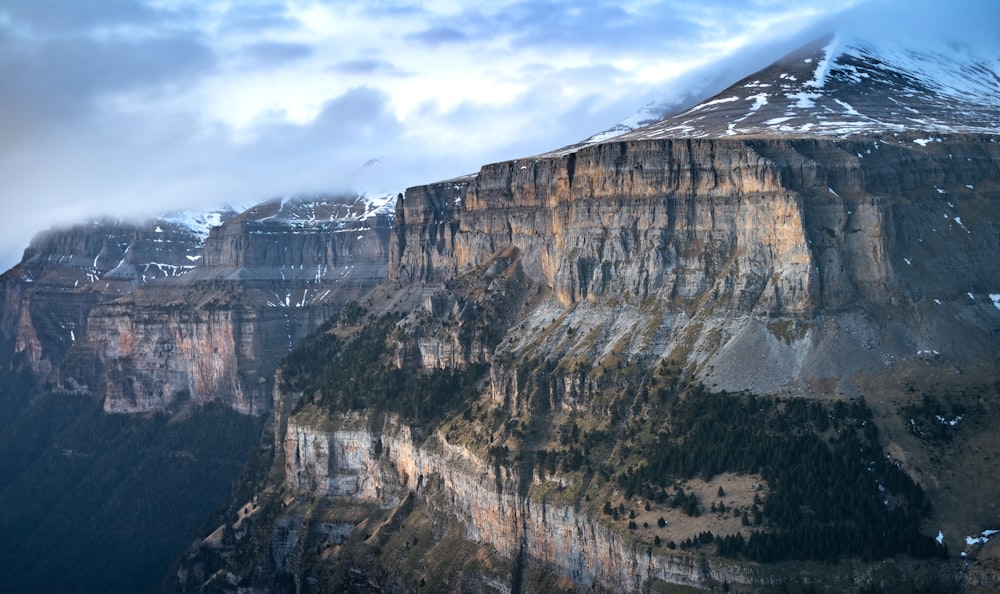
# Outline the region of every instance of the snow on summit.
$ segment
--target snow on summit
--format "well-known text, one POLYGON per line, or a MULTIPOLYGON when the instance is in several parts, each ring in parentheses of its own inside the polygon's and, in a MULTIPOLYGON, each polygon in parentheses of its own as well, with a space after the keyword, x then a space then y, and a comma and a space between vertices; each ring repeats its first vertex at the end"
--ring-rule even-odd
POLYGON ((262 203, 249 209, 240 216, 243 220, 268 221, 279 222, 293 228, 302 228, 369 220, 380 215, 391 217, 394 213, 395 199, 394 195, 357 194, 353 195, 294 195, 262 203))
POLYGON ((914 131, 1000 134, 1000 54, 948 44, 926 42, 915 48, 894 43, 833 36, 806 46, 681 113, 617 136, 614 140, 689 137, 716 137, 776 134, 850 136, 854 134, 914 131))

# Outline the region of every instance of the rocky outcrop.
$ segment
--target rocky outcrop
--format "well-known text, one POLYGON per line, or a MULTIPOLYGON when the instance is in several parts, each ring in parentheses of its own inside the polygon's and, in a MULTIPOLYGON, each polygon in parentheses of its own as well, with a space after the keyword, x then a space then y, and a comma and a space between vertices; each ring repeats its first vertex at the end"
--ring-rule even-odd
POLYGON ((417 493, 418 500, 460 523, 466 540, 487 545, 511 560, 521 555, 570 579, 577 589, 614 590, 622 586, 639 591, 653 580, 701 586, 713 583, 749 583, 760 578, 744 567, 717 562, 710 564, 697 554, 656 555, 629 542, 616 530, 590 517, 578 506, 525 497, 516 473, 505 467, 489 465, 461 447, 450 444, 440 436, 423 446, 415 445, 410 428, 392 417, 374 431, 366 428, 367 419, 355 416, 335 418, 327 430, 311 425, 308 420, 290 419, 284 444, 286 485, 300 495, 365 500, 386 508, 396 508, 410 491, 417 493))
POLYGON ((998 145, 989 138, 957 136, 926 147, 901 139, 866 141, 802 139, 722 139, 643 141, 597 144, 563 156, 512 161, 484 167, 478 176, 410 189, 399 206, 398 247, 391 264, 390 278, 430 283, 453 277, 479 265, 510 244, 522 250, 527 275, 553 288, 564 304, 622 296, 696 299, 707 294, 737 310, 782 313, 842 306, 861 300, 883 301, 902 298, 897 294, 905 284, 917 299, 941 280, 982 293, 983 262, 977 258, 956 277, 944 274, 922 283, 923 274, 910 274, 901 256, 932 257, 932 250, 918 243, 958 242, 964 254, 997 248, 992 220, 969 215, 990 198, 974 185, 997 176, 998 145), (954 219, 966 213, 964 228, 954 219))
POLYGON ((690 353, 690 370, 721 389, 774 392, 803 379, 876 369, 926 350, 946 351, 957 360, 973 360, 995 350, 996 313, 988 297, 1000 272, 996 259, 982 256, 1000 251, 992 181, 1000 175, 1000 147, 992 137, 952 135, 927 144, 901 135, 870 139, 762 138, 660 140, 604 143, 573 152, 489 165, 476 176, 410 189, 397 207, 398 225, 388 278, 431 286, 472 271, 502 249, 517 248, 526 278, 551 291, 557 302, 528 314, 508 347, 521 354, 535 348, 559 358, 574 351, 593 365, 619 347, 625 359, 658 360, 676 351, 690 353), (739 361, 753 361, 762 374, 734 368, 739 361), (595 333, 603 337, 601 353, 585 338, 595 333), (562 319, 553 344, 550 323, 562 319), (832 352, 839 361, 825 366, 832 352))

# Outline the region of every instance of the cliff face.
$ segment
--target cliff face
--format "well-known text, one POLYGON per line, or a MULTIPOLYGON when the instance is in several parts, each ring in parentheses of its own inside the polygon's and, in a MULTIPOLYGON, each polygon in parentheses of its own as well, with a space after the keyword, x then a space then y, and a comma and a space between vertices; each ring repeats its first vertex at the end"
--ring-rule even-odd
POLYGON ((273 200, 242 212, 200 218, 165 217, 143 225, 105 224, 42 235, 26 252, 24 261, 4 276, 2 331, 6 352, 37 375, 69 392, 93 395, 103 400, 106 412, 139 412, 168 409, 189 401, 221 401, 244 413, 260 414, 270 410, 271 379, 278 361, 300 340, 350 300, 356 300, 385 276, 391 218, 384 206, 358 197, 273 200))
MULTIPOLYGON (((484 167, 480 175, 409 190, 398 208, 397 250, 390 262, 390 280, 435 284, 472 270, 509 245, 519 249, 526 277, 553 292, 559 309, 572 308, 587 328, 598 311, 613 305, 618 315, 596 321, 611 337, 632 334, 629 357, 659 356, 682 346, 696 350, 692 367, 704 368, 703 376, 732 391, 748 387, 771 390, 798 378, 843 372, 816 368, 829 351, 844 353, 852 370, 880 367, 888 360, 914 356, 918 350, 946 350, 957 358, 976 358, 993 344, 992 280, 1000 273, 995 259, 983 255, 998 253, 997 221, 991 213, 998 170, 998 146, 992 137, 952 136, 939 142, 915 143, 909 138, 893 136, 868 140, 757 138, 675 140, 605 143, 560 156, 508 162, 484 167), (708 377, 713 358, 740 359, 766 352, 764 376, 756 386, 728 376, 708 377), (898 322, 907 329, 894 333, 871 330, 874 310, 884 323, 898 322), (796 341, 776 329, 775 320, 792 320, 796 341), (962 331, 949 331, 942 320, 957 314, 962 331), (696 318, 700 339, 688 341, 696 318), (705 341, 714 328, 722 340, 705 341), (945 303, 937 313, 925 304, 945 303), (848 356, 860 348, 871 356, 848 356)), ((527 339, 544 330, 542 325, 514 338, 516 350, 554 347, 527 339)), ((528 315, 525 324, 549 324, 549 317, 528 315)), ((584 344, 566 340, 563 348, 580 350, 584 344)))
POLYGON ((86 335, 88 314, 97 303, 110 301, 135 290, 146 282, 179 275, 194 269, 199 259, 209 225, 217 224, 236 213, 218 212, 188 217, 165 217, 143 224, 105 221, 41 233, 25 251, 23 261, 0 277, 0 291, 3 301, 0 311, 0 362, 6 367, 29 370, 43 377, 55 370, 78 339, 86 335))
MULTIPOLYGON (((388 279, 366 298, 369 318, 329 329, 343 353, 381 315, 397 316, 388 333, 360 346, 377 372, 342 371, 336 357, 314 369, 315 381, 276 385, 276 454, 271 479, 230 527, 237 541, 283 553, 254 557, 251 546, 207 540, 187 559, 179 590, 219 583, 207 569, 228 571, 232 581, 266 589, 291 578, 307 590, 370 579, 395 591, 414 591, 426 566, 464 568, 435 583, 445 591, 547 591, 559 582, 565 589, 649 589, 663 582, 712 587, 738 583, 756 586, 821 579, 805 570, 791 577, 780 568, 662 547, 601 513, 599 500, 613 501, 639 514, 671 513, 661 502, 643 512, 658 491, 622 492, 623 478, 647 464, 671 430, 676 399, 690 398, 666 386, 702 385, 706 391, 865 401, 877 411, 879 431, 864 438, 883 447, 941 503, 949 480, 943 472, 917 468, 918 451, 902 422, 912 417, 921 377, 966 373, 965 382, 995 383, 1000 315, 994 296, 1000 292, 1000 223, 997 212, 1000 147, 993 137, 952 135, 926 143, 898 135, 860 140, 773 137, 605 143, 571 152, 486 166, 475 176, 409 189, 396 208, 397 224, 389 245, 388 279), (426 422, 411 405, 441 373, 467 374, 478 365, 489 365, 469 397, 426 422), (415 545, 425 524, 436 547, 457 547, 447 559, 415 545), (384 385, 377 378, 398 373, 408 380, 384 385), (342 384, 365 389, 342 394, 342 384)), ((899 574, 886 582, 871 564, 853 560, 821 578, 841 589, 911 582, 905 561, 892 565, 899 574)), ((959 534, 989 520, 988 487, 964 492, 967 515, 944 511, 935 519, 959 534)), ((668 514, 667 538, 696 538, 710 526, 720 535, 752 530, 724 518, 695 523, 668 514)), ((726 502, 747 514, 760 494, 776 486, 747 474, 727 479, 726 490, 746 488, 745 501, 726 502)), ((929 583, 958 584, 962 571, 946 563, 931 565, 929 583)), ((992 452, 985 425, 968 429, 971 442, 992 452)), ((693 480, 682 485, 714 496, 716 487, 693 480)))
MULTIPOLYGON (((512 469, 501 466, 492 467, 461 446, 451 444, 439 436, 420 446, 414 443, 410 427, 391 417, 381 426, 369 429, 367 420, 356 416, 335 418, 336 428, 326 430, 291 419, 283 445, 286 485, 299 495, 367 501, 384 508, 397 508, 412 491, 444 517, 460 526, 464 539, 490 547, 508 560, 523 556, 554 570, 580 588, 614 589, 615 583, 638 589, 652 580, 701 586, 712 582, 747 583, 754 579, 753 572, 725 562, 711 566, 692 554, 652 555, 627 542, 619 532, 568 503, 524 498, 520 479, 512 469)), ((537 474, 531 480, 536 486, 545 482, 537 474)))
POLYGON ((399 252, 391 263, 390 278, 430 283, 455 276, 481 264, 504 246, 515 245, 525 254, 524 267, 530 277, 554 289, 563 304, 605 299, 613 295, 674 297, 693 301, 711 291, 714 299, 735 310, 780 313, 846 305, 864 299, 881 301, 904 298, 896 293, 905 285, 917 300, 942 279, 965 289, 987 272, 978 258, 955 277, 945 272, 912 286, 937 262, 927 262, 912 275, 897 252, 913 253, 917 261, 933 256, 933 245, 954 239, 969 253, 996 247, 992 220, 981 220, 976 209, 986 204, 981 185, 995 179, 997 147, 991 138, 957 136, 924 147, 899 138, 869 141, 798 139, 706 139, 604 143, 556 158, 511 161, 484 167, 478 176, 409 190, 399 208, 399 252), (967 230, 954 221, 965 213, 967 230), (977 234, 967 224, 984 225, 977 234))
POLYGON ((363 210, 367 201, 321 200, 275 201, 255 207, 212 230, 205 243, 203 260, 196 269, 181 277, 143 287, 118 300, 96 307, 90 316, 88 337, 77 364, 66 366, 63 383, 76 389, 83 385, 102 396, 107 412, 137 412, 159 410, 188 401, 221 401, 246 414, 262 414, 270 409, 273 374, 278 362, 298 342, 350 300, 356 300, 384 278, 391 220, 387 215, 363 210), (363 209, 352 217, 351 207, 363 209), (85 363, 96 358, 97 368, 85 363))

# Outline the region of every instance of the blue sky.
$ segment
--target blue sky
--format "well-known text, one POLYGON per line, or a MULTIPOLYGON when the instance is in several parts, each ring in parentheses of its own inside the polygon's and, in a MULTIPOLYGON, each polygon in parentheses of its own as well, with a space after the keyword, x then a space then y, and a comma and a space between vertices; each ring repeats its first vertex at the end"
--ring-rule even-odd
POLYGON ((683 0, 606 2, 515 0, 475 3, 448 0, 401 2, 285 0, 0 0, 0 206, 0 269, 13 265, 33 234, 49 227, 108 215, 135 218, 175 209, 206 209, 227 203, 247 204, 289 193, 352 190, 399 192, 409 186, 473 172, 486 163, 539 153, 577 141, 612 125, 652 100, 684 100, 715 91, 819 34, 848 23, 859 27, 892 24, 907 35, 933 35, 953 23, 963 33, 978 22, 987 36, 998 21, 993 3, 868 0, 683 0))

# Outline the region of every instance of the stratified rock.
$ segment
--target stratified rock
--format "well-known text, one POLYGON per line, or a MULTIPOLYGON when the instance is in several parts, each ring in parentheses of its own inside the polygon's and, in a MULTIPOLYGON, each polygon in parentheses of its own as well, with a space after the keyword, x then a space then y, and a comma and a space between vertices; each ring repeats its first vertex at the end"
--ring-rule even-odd
POLYGON ((4 309, 0 312, 0 334, 7 359, 68 391, 99 397, 107 412, 141 412, 166 409, 188 401, 221 401, 244 413, 261 414, 270 409, 271 379, 277 363, 298 341, 339 310, 343 303, 359 298, 385 277, 391 221, 391 200, 376 201, 355 196, 273 200, 242 212, 162 217, 144 224, 102 223, 41 235, 26 252, 23 262, 3 276, 4 309))
POLYGON ((90 315, 88 339, 76 362, 65 369, 64 376, 75 386, 88 386, 103 398, 106 412, 138 412, 163 409, 185 401, 221 401, 246 414, 260 414, 270 410, 273 370, 294 345, 336 312, 346 301, 357 300, 385 277, 391 219, 384 211, 373 210, 369 202, 359 198, 274 201, 257 206, 213 229, 205 243, 201 265, 184 276, 153 283, 111 303, 99 305, 90 315))

